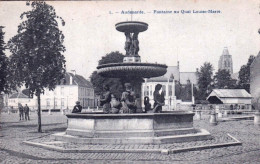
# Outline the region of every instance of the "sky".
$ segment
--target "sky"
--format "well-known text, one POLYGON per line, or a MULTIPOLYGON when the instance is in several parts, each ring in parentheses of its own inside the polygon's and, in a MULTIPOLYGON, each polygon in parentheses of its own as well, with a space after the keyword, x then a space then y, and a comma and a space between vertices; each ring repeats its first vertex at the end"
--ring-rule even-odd
MULTIPOLYGON (((188 0, 182 1, 176 0, 168 1, 164 1, 60 1, 52 1, 46 2, 55 8, 57 15, 63 18, 67 25, 59 27, 65 36, 65 40, 64 44, 66 48, 65 57, 67 71, 73 70, 87 78, 95 71, 101 57, 112 51, 118 51, 125 54, 124 46, 125 42, 125 37, 123 33, 119 32, 115 29, 115 24, 119 22, 132 20, 145 22, 149 25, 148 30, 139 34, 139 45, 140 49, 139 54, 141 57, 142 62, 160 63, 175 67, 180 60, 180 70, 183 72, 193 72, 205 62, 209 62, 213 64, 216 72, 218 68, 218 61, 224 47, 228 47, 229 52, 233 59, 233 66, 234 72, 238 72, 241 66, 246 64, 250 55, 257 55, 260 49, 260 36, 257 31, 260 27, 260 1, 256 0, 215 0, 211 1, 205 0, 188 0), (179 11, 179 13, 171 14, 159 14, 153 10, 160 11, 179 11), (122 11, 141 11, 146 14, 122 14, 122 11), (211 10, 218 11, 221 13, 192 13, 198 11, 206 11, 211 10), (186 12, 183 15, 182 11, 186 12)), ((18 33, 17 32, 18 25, 21 23, 20 14, 31 9, 24 1, 0 1, 0 26, 4 26, 5 38, 5 42, 18 33)), ((7 51, 7 55, 11 54, 7 51)))

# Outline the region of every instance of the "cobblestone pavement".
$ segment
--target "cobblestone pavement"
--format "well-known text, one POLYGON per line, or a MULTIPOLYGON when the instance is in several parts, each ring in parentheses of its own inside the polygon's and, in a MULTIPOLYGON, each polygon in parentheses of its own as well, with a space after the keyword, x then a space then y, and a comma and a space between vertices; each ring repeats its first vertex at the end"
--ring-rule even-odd
POLYGON ((260 127, 254 126, 252 120, 221 122, 216 126, 210 126, 207 117, 203 117, 203 120, 194 120, 194 128, 204 128, 214 135, 224 134, 229 133, 244 144, 241 146, 234 146, 222 148, 208 149, 204 150, 179 153, 166 155, 149 153, 64 153, 56 152, 22 144, 22 141, 49 135, 53 133, 65 131, 67 122, 66 116, 57 113, 52 115, 45 113, 42 114, 43 133, 37 133, 37 114, 32 112, 30 121, 19 121, 17 113, 8 115, 7 113, 1 113, 0 118, 1 125, 0 134, 0 163, 74 163, 143 163, 211 163, 260 163, 260 127))

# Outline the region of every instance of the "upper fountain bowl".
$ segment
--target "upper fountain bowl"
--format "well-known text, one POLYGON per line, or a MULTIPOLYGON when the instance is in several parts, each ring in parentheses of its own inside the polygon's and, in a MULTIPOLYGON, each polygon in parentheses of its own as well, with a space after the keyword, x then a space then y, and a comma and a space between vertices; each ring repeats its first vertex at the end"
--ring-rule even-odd
POLYGON ((167 70, 167 66, 163 64, 151 63, 111 63, 109 64, 104 64, 97 67, 97 73, 104 77, 115 78, 133 77, 137 77, 148 78, 161 76, 165 74, 167 70))
POLYGON ((116 29, 117 30, 121 32, 126 32, 130 33, 143 32, 147 30, 148 28, 148 24, 143 22, 133 21, 125 21, 127 22, 122 22, 118 23, 115 25, 116 29))

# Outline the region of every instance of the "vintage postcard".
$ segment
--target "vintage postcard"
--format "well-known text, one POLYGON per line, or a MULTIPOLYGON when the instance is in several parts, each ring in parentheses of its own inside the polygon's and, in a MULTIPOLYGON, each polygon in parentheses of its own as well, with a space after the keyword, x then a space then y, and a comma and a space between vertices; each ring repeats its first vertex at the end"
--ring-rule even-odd
POLYGON ((183 1, 177 0, 115 1, 0 1, 0 149, 0 163, 7 163, 260 163, 260 130, 260 70, 260 0, 189 0, 183 1))

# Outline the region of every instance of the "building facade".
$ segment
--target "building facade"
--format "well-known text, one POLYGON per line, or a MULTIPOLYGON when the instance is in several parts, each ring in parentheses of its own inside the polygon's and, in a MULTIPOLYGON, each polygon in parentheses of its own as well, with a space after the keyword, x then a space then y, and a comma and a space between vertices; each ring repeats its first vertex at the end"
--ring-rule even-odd
POLYGON ((14 93, 9 97, 8 97, 7 101, 8 101, 7 103, 10 108, 14 109, 18 109, 18 103, 21 103, 23 105, 27 104, 31 109, 33 109, 38 106, 35 105, 37 105, 35 100, 29 97, 30 96, 25 94, 21 91, 20 91, 16 93, 14 93))
POLYGON ((57 85, 54 91, 49 91, 47 88, 45 92, 41 97, 41 103, 42 109, 72 109, 74 106, 76 101, 80 101, 80 104, 84 107, 82 108, 94 107, 95 105, 94 100, 95 102, 94 90, 92 84, 82 76, 75 73, 66 73, 65 78, 66 79, 62 81, 60 85, 57 85))
POLYGON ((247 110, 251 110, 252 100, 252 96, 244 89, 213 89, 213 90, 207 98, 208 101, 212 104, 220 104, 222 108, 227 109, 247 110))
MULTIPOLYGON (((252 96, 253 97, 252 102, 254 105, 256 107, 257 100, 259 104, 260 102, 260 84, 259 86, 260 82, 260 51, 252 63, 250 67, 250 92, 252 96)), ((260 109, 260 106, 259 107, 260 109)))
MULTIPOLYGON (((76 101, 80 101, 80 104, 84 107, 82 108, 86 108, 90 107, 91 108, 97 106, 97 96, 95 99, 94 90, 92 84, 82 76, 75 73, 68 73, 68 71, 65 75, 65 79, 61 81, 61 84, 56 86, 56 88, 52 91, 45 89, 45 91, 41 96, 41 109, 43 110, 50 109, 54 110, 67 109, 73 109, 74 106, 76 101)), ((7 96, 8 102, 8 104, 5 104, 9 107, 14 106, 12 107, 17 108, 18 103, 21 103, 23 105, 28 104, 31 109, 37 109, 38 104, 37 103, 37 97, 35 96, 32 98, 25 94, 24 94, 21 89, 18 93, 14 93, 8 97, 7 96)))
POLYGON ((161 84, 162 86, 162 91, 164 92, 165 96, 165 105, 162 110, 169 110, 180 109, 181 104, 182 105, 190 105, 194 103, 193 88, 193 86, 196 86, 198 81, 198 73, 196 72, 180 72, 179 69, 179 61, 177 66, 168 66, 166 74, 163 76, 147 79, 145 79, 145 81, 142 85, 142 105, 144 108, 144 96, 148 96, 150 100, 150 102, 153 106, 154 101, 153 98, 153 93, 157 84, 161 84))
POLYGON ((233 66, 232 55, 230 55, 228 50, 227 47, 224 47, 224 49, 222 55, 221 55, 219 60, 218 63, 218 69, 224 69, 229 71, 231 75, 232 73, 233 75, 233 66))

